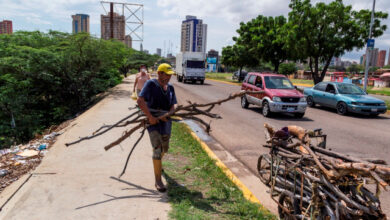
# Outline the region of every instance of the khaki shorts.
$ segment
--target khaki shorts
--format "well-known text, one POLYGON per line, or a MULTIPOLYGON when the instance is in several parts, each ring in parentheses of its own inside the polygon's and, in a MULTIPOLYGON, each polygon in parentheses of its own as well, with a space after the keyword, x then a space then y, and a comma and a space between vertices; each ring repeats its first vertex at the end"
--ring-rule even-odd
POLYGON ((166 153, 168 151, 169 147, 169 143, 170 135, 162 135, 158 132, 156 131, 153 131, 149 132, 150 139, 153 149, 153 156, 152 158, 156 160, 161 160, 162 156, 162 152, 166 153))

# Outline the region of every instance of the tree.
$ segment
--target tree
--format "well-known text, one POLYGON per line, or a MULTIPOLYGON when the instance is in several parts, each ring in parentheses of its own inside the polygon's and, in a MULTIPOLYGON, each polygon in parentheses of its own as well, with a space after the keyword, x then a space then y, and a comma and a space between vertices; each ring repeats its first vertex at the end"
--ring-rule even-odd
POLYGON ((296 64, 294 63, 282 63, 281 65, 280 63, 279 69, 279 73, 286 75, 289 75, 295 73, 297 70, 296 64))
POLYGON ((354 74, 358 74, 364 71, 364 67, 361 65, 357 64, 354 64, 350 65, 347 69, 347 71, 354 74))
POLYGON ((140 63, 151 65, 155 63, 155 57, 148 55, 137 56, 135 51, 126 47, 122 42, 94 38, 85 33, 71 34, 53 31, 46 33, 36 31, 32 32, 16 32, 11 35, 0 35, 0 149, 15 143, 27 141, 37 133, 54 124, 59 123, 73 116, 87 107, 97 99, 96 95, 121 82, 121 74, 128 72, 122 69, 125 65, 140 63))
POLYGON ((240 72, 241 72, 243 67, 246 66, 255 66, 257 63, 257 59, 254 58, 251 53, 249 53, 248 49, 241 45, 236 43, 235 45, 231 46, 224 47, 222 50, 222 54, 221 63, 227 66, 232 66, 238 68, 239 68, 240 72))
POLYGON ((237 31, 240 37, 234 37, 233 40, 240 44, 245 46, 251 54, 258 59, 258 63, 262 60, 266 62, 271 62, 274 67, 274 71, 277 72, 280 64, 281 63, 286 60, 290 57, 288 52, 284 46, 285 42, 283 36, 286 22, 286 18, 282 16, 272 17, 267 17, 260 15, 258 17, 246 23, 241 22, 240 27, 237 31))
MULTIPOLYGON (((341 0, 336 0, 328 4, 321 2, 312 5, 309 0, 292 0, 290 4, 291 11, 289 14, 289 20, 285 28, 286 34, 286 47, 295 52, 296 58, 302 60, 309 59, 310 70, 315 84, 323 80, 332 58, 333 57, 340 57, 344 52, 363 47, 369 35, 370 11, 366 10, 354 11, 350 5, 345 6, 341 0), (321 72, 319 66, 322 62, 325 64, 321 72)), ((379 12, 375 12, 375 20, 373 28, 373 37, 377 37, 383 34, 387 27, 381 24, 380 20, 388 17, 387 13, 379 12)))

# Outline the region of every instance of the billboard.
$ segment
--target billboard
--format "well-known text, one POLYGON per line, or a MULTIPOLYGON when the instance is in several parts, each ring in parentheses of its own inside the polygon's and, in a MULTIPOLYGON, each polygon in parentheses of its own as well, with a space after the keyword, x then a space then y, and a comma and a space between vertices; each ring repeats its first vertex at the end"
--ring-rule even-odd
POLYGON ((217 57, 208 57, 207 59, 207 63, 210 64, 217 64, 217 57))

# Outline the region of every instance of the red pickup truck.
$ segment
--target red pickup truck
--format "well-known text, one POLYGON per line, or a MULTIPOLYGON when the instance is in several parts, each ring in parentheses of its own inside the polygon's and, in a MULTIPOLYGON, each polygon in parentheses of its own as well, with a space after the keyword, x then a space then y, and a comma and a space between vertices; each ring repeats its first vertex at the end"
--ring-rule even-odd
POLYGON ((293 113, 296 118, 301 118, 304 116, 307 105, 306 100, 303 94, 298 91, 292 84, 288 78, 283 75, 271 73, 264 73, 250 72, 246 77, 243 82, 241 90, 252 91, 265 91, 261 94, 256 94, 246 95, 241 98, 241 106, 244 108, 248 108, 249 104, 253 104, 262 107, 262 113, 265 117, 269 117, 273 112, 293 113))

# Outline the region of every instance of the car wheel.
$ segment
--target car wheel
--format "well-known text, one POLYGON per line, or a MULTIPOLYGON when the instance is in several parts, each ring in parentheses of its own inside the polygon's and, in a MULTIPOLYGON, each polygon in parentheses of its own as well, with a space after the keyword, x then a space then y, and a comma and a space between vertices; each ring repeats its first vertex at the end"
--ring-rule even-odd
POLYGON ((241 104, 242 108, 243 108, 247 109, 249 105, 249 103, 246 98, 245 95, 241 97, 241 104))
POLYGON ((182 76, 182 82, 185 83, 186 83, 186 77, 184 76, 182 76))
POLYGON ((201 80, 200 83, 202 86, 204 84, 204 80, 201 80))
POLYGON ((303 118, 305 114, 306 113, 296 113, 294 114, 295 118, 303 118))
POLYGON ((347 113, 347 107, 346 103, 342 102, 339 102, 336 107, 337 113, 341 115, 346 115, 347 113))
POLYGON ((312 96, 308 96, 307 99, 307 103, 309 107, 315 107, 315 103, 313 97, 312 96))
POLYGON ((264 101, 262 109, 262 113, 264 117, 270 117, 272 113, 270 110, 270 109, 268 101, 264 101))

